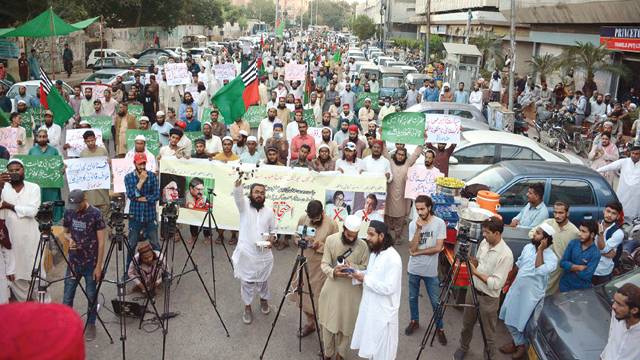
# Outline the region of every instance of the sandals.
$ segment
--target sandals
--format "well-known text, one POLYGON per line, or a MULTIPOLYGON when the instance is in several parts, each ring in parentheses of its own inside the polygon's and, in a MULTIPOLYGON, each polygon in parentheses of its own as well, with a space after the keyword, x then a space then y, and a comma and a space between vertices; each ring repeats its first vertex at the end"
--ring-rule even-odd
POLYGON ((303 338, 311 334, 316 331, 315 327, 307 325, 308 326, 305 326, 301 329, 299 335, 298 333, 298 337, 303 338))

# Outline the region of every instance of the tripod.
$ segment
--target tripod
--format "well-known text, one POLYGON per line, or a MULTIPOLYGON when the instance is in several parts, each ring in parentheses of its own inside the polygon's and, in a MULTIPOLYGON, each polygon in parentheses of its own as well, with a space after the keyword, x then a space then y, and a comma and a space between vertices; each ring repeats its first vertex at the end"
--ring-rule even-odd
MULTIPOLYGON (((37 251, 32 268, 30 284, 28 291, 27 299, 32 299, 37 284, 38 297, 37 302, 45 303, 45 294, 48 287, 53 284, 71 278, 75 279, 81 290, 87 299, 90 309, 87 313, 87 318, 94 307, 95 299, 91 300, 83 285, 80 282, 80 277, 77 273, 64 253, 63 248, 55 237, 51 233, 51 224, 39 224, 40 237, 37 251), (62 256, 71 275, 62 278, 54 281, 48 281, 42 278, 42 264, 44 256, 44 251, 47 246, 51 249, 50 242, 53 242, 62 256)), ((100 316, 96 312, 96 317, 108 336, 112 345, 113 339, 100 316)), ((86 332, 86 323, 84 330, 86 332)), ((96 289, 96 294, 99 292, 96 289)))
MULTIPOLYGON (((133 255, 135 253, 129 244, 127 236, 124 233, 124 220, 125 216, 117 206, 112 202, 111 211, 111 217, 109 223, 110 228, 115 230, 115 234, 112 233, 110 237, 111 241, 106 255, 100 283, 98 284, 95 297, 92 302, 92 306, 96 306, 97 302, 97 298, 103 283, 108 282, 116 285, 118 299, 122 305, 125 301, 126 291, 126 284, 134 279, 123 280, 122 274, 127 272, 126 265, 126 254, 123 247, 131 254, 132 262, 138 274, 142 274, 139 262, 133 255), (117 250, 116 261, 116 281, 111 281, 104 279, 106 273, 112 256, 117 250), (120 266, 122 267, 122 273, 120 266)), ((147 299, 152 304, 153 310, 163 330, 163 349, 166 342, 167 331, 153 299, 144 280, 141 283, 144 289, 144 293, 147 299)), ((119 314, 120 337, 122 348, 122 359, 126 359, 126 326, 125 313, 122 309, 119 314)))
POLYGON ((421 342, 420 349, 415 360, 419 360, 428 340, 431 337, 429 346, 432 346, 436 335, 435 326, 437 322, 443 319, 445 311, 447 306, 458 307, 471 307, 475 308, 477 318, 479 322, 485 351, 487 356, 489 356, 486 337, 479 306, 477 291, 475 287, 473 277, 470 273, 471 269, 469 258, 469 244, 465 230, 461 228, 458 238, 458 242, 460 246, 454 258, 452 265, 445 278, 442 284, 443 290, 440 294, 438 305, 433 314, 421 342), (465 264, 469 272, 470 285, 468 289, 472 295, 473 304, 449 304, 449 299, 452 293, 452 287, 455 280, 456 279, 463 264, 465 264))
MULTIPOLYGON (((298 293, 299 301, 299 323, 298 334, 302 334, 302 312, 303 284, 303 275, 305 277, 313 312, 314 321, 318 338, 322 359, 324 359, 324 352, 317 315, 312 288, 310 283, 307 259, 304 255, 304 249, 307 248, 307 242, 301 238, 298 243, 300 251, 293 266, 289 280, 285 289, 283 297, 280 303, 269 333, 261 354, 259 359, 263 359, 265 353, 285 301, 294 278, 297 273, 297 286, 294 292, 298 293)), ((299 335, 299 352, 302 352, 302 337, 299 335)))
MULTIPOLYGON (((173 317, 178 315, 169 311, 170 301, 171 283, 174 277, 180 277, 185 274, 192 271, 196 273, 225 331, 228 338, 229 332, 205 283, 183 237, 177 230, 178 206, 175 202, 166 205, 163 209, 161 217, 163 225, 166 230, 160 256, 160 259, 168 259, 169 248, 171 248, 171 264, 169 269, 164 266, 157 266, 155 269, 151 279, 154 284, 161 270, 163 271, 164 287, 164 311, 163 315, 158 317, 165 321, 165 332, 168 331, 168 320, 173 317), (175 276, 173 274, 173 263, 175 252, 175 240, 176 233, 180 238, 181 242, 186 250, 188 259, 193 266, 192 270, 187 271, 175 276)), ((153 301, 148 297, 144 305, 145 313, 149 302, 153 301)), ((163 341, 163 360, 165 356, 166 345, 163 341)), ((144 314, 140 320, 139 328, 141 328, 144 320, 144 314)))
MULTIPOLYGON (((191 255, 195 247, 200 234, 207 230, 212 237, 212 229, 219 229, 212 210, 212 201, 215 194, 211 188, 207 188, 207 210, 199 227, 195 240, 191 246, 187 251, 191 255), (213 222, 214 227, 211 226, 213 222), (205 222, 207 225, 205 228, 205 222)), ((213 299, 216 303, 216 282, 214 260, 214 255, 213 242, 210 242, 210 251, 213 287, 213 299)), ((227 258, 233 271, 233 264, 231 260, 223 238, 221 242, 227 258)), ((185 274, 188 259, 186 259, 178 279, 176 287, 180 283, 182 275, 185 274)))

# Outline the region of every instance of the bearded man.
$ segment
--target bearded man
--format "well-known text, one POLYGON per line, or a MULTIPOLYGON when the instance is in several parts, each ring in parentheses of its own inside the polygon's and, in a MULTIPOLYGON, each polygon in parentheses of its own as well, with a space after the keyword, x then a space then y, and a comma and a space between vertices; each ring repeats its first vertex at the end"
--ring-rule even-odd
POLYGON ((398 148, 391 157, 391 173, 394 175, 392 180, 387 185, 387 196, 385 206, 385 222, 389 227, 389 233, 395 240, 398 245, 403 237, 406 220, 410 210, 410 200, 405 198, 405 188, 407 180, 408 169, 413 166, 422 152, 423 147, 419 145, 407 160, 407 152, 406 148, 398 148))

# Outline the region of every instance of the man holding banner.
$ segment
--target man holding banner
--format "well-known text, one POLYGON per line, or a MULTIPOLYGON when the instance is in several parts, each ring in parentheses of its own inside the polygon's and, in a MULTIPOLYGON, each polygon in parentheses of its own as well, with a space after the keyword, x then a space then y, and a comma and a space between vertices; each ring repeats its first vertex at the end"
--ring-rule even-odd
MULTIPOLYGON (((109 208, 110 202, 109 189, 96 189, 85 191, 85 196, 89 204, 99 209, 102 215, 103 219, 107 219, 109 214, 109 208)), ((80 154, 80 158, 95 157, 108 157, 108 152, 106 148, 102 146, 97 146, 95 133, 91 130, 84 131, 83 137, 86 147, 80 154)))
POLYGON ((62 153, 62 131, 61 127, 53 122, 54 115, 51 110, 44 110, 44 124, 39 129, 46 129, 48 137, 49 143, 51 146, 58 150, 58 153, 62 153))
MULTIPOLYGON (((37 133, 36 138, 36 143, 29 151, 28 155, 33 156, 45 156, 49 157, 54 156, 60 156, 58 150, 48 144, 48 136, 46 128, 40 128, 37 133)), ((61 193, 60 188, 46 187, 48 188, 41 187, 41 201, 44 202, 61 200, 61 193)), ((54 214, 53 218, 54 222, 58 222, 62 218, 63 210, 61 207, 54 207, 54 214)))

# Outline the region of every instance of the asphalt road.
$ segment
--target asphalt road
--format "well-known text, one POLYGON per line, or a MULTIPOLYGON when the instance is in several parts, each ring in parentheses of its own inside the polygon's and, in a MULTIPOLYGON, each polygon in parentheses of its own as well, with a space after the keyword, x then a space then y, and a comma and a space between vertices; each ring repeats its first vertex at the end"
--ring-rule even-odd
MULTIPOLYGON (((271 314, 265 316, 258 311, 259 307, 258 301, 254 301, 254 321, 250 326, 241 322, 243 307, 240 299, 239 282, 233 278, 231 267, 221 245, 214 245, 217 307, 229 332, 227 336, 196 274, 192 272, 184 276, 179 286, 174 284, 171 291, 170 310, 180 312, 179 316, 170 320, 166 346, 166 359, 258 359, 264 345, 296 257, 296 249, 289 248, 282 251, 274 250, 275 264, 269 284, 272 295, 271 314)), ((318 359, 319 348, 316 333, 302 339, 302 352, 298 352, 298 339, 295 335, 298 327, 298 308, 287 299, 283 307, 264 359, 318 359)), ((116 297, 116 286, 105 282, 101 290, 99 313, 115 342, 111 344, 103 328, 98 323, 97 340, 87 343, 87 359, 112 359, 123 358, 118 319, 112 312, 111 300, 116 297)), ((145 324, 142 330, 138 329, 138 319, 128 319, 126 329, 126 357, 132 359, 162 359, 162 330, 151 331, 154 327, 153 323, 145 324)), ((411 336, 404 336, 404 328, 409 320, 406 275, 403 280, 399 343, 397 359, 412 359, 416 357, 420 341, 432 313, 424 289, 420 298, 421 328, 411 336)), ((458 343, 461 326, 461 311, 449 308, 445 316, 445 330, 450 343, 446 348, 435 342, 433 347, 426 347, 421 359, 451 359, 458 343)), ((213 295, 210 247, 199 240, 194 252, 194 257, 207 287, 213 295)), ((466 359, 482 359, 482 342, 479 326, 476 327, 472 348, 466 359)), ((175 271, 182 267, 187 253, 179 242, 176 247, 175 271)), ((63 283, 57 283, 49 289, 54 301, 61 302, 63 283)), ((505 327, 500 323, 497 339, 498 347, 510 339, 505 327)), ((78 288, 75 309, 81 313, 86 312, 86 302, 78 288)), ((115 252, 108 269, 107 279, 115 280, 115 252)), ((64 270, 64 265, 59 265, 49 274, 50 280, 60 276, 64 270)), ((402 256, 406 267, 408 258, 406 245, 401 245, 396 248, 402 256)), ((158 311, 163 312, 163 291, 156 296, 158 311)), ((126 298, 130 300, 141 295, 137 293, 126 298)), ((188 228, 181 231, 188 236, 188 228)), ((501 359, 511 358, 501 355, 501 359)), ((147 318, 154 317, 148 313, 147 318)), ((227 246, 230 252, 234 249, 227 246)))

